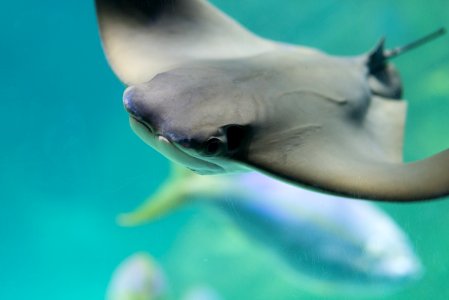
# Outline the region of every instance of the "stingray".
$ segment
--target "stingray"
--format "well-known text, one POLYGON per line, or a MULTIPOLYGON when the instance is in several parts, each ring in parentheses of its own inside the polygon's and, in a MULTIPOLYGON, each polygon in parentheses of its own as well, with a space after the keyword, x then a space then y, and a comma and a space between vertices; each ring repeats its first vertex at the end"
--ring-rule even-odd
POLYGON ((170 159, 200 174, 215 174, 256 170, 299 186, 334 194, 367 199, 391 201, 414 201, 438 198, 449 194, 449 150, 416 162, 404 163, 402 156, 406 103, 402 99, 402 86, 399 74, 388 59, 442 34, 442 29, 405 47, 385 51, 383 40, 372 50, 364 54, 351 57, 332 56, 315 49, 272 41, 256 36, 204 0, 96 0, 97 13, 103 46, 110 65, 121 81, 128 86, 122 99, 129 114, 132 128, 145 142, 170 159))

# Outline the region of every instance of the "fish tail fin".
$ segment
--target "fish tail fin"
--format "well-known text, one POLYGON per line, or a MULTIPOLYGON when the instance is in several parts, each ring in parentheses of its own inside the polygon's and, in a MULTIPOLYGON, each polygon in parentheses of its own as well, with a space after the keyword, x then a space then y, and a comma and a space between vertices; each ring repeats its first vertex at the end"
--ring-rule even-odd
POLYGON ((196 192, 189 188, 196 175, 190 171, 182 167, 176 166, 172 163, 172 169, 171 174, 167 180, 151 195, 138 207, 134 210, 130 212, 121 214, 118 216, 117 221, 121 226, 135 226, 150 222, 167 214, 179 207, 192 198, 191 196, 196 192))
POLYGON ((442 27, 430 33, 403 46, 398 47, 391 49, 385 49, 385 37, 382 37, 376 46, 368 55, 368 60, 367 64, 370 71, 370 73, 375 73, 380 70, 385 68, 386 64, 388 60, 396 57, 430 42, 435 39, 440 37, 446 33, 446 29, 442 27))

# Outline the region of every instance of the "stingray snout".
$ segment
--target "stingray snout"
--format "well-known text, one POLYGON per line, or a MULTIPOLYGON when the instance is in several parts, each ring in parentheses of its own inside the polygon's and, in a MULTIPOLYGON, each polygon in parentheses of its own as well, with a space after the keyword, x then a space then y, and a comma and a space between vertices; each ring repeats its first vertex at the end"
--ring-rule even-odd
POLYGON ((136 87, 132 86, 130 86, 124 91, 123 98, 123 103, 125 108, 127 112, 133 116, 138 118, 141 117, 139 113, 139 111, 136 105, 136 99, 135 99, 137 95, 136 87))
POLYGON ((145 107, 142 103, 142 95, 137 87, 131 86, 126 89, 123 95, 123 103, 126 110, 130 115, 131 118, 145 126, 147 130, 151 133, 155 132, 152 122, 148 122, 153 118, 150 118, 148 112, 146 113, 145 107))

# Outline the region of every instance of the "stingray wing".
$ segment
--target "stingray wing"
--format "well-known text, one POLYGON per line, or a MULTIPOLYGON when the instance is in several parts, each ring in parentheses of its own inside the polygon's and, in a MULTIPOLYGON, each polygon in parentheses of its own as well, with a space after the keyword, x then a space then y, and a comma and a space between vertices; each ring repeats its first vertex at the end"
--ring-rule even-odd
POLYGON ((402 137, 405 115, 405 103, 373 96, 373 105, 363 123, 355 127, 349 119, 336 118, 328 122, 304 125, 272 134, 265 132, 262 136, 256 132, 245 155, 239 158, 240 161, 254 168, 281 179, 310 188, 358 198, 385 200, 408 201, 441 196, 449 191, 449 180, 446 168, 449 159, 447 153, 438 155, 419 163, 405 164, 401 162, 402 137))
MULTIPOLYGON (((255 85, 257 89, 251 87, 254 93, 259 93, 254 121, 248 122, 249 134, 243 138, 241 151, 231 157, 247 166, 298 185, 347 196, 359 198, 385 200, 408 201, 434 198, 449 194, 449 151, 417 162, 406 164, 402 162, 402 147, 406 108, 405 102, 397 99, 391 99, 374 95, 367 89, 365 75, 354 61, 337 59, 318 54, 296 63, 296 67, 287 68, 282 65, 281 69, 285 69, 284 76, 270 77, 269 83, 255 85), (270 89, 278 88, 281 92, 274 93, 270 97, 270 89), (288 78, 293 78, 292 82, 288 82, 288 78)), ((279 66, 282 60, 293 66, 295 61, 285 58, 277 60, 279 66)), ((267 68, 280 69, 268 64, 267 68)))
POLYGON ((131 85, 148 81, 156 74, 186 62, 199 59, 219 59, 255 55, 273 47, 272 43, 255 36, 231 19, 203 0, 96 0, 97 13, 103 46, 110 64, 118 77, 127 85, 131 85))

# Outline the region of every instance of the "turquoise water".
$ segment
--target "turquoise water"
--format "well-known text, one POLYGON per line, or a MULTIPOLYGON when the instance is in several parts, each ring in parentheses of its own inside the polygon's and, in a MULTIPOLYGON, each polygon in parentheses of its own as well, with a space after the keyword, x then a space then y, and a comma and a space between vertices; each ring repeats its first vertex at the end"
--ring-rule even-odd
MULTIPOLYGON (((165 179, 169 171, 168 161, 143 144, 128 127, 127 115, 121 105, 122 86, 109 69, 100 46, 92 1, 18 1, 5 3, 0 14, 1 137, 0 174, 0 299, 102 299, 112 271, 123 258, 136 251, 146 250, 159 260, 171 278, 171 284, 175 294, 194 281, 207 280, 227 299, 321 299, 287 280, 271 265, 264 263, 263 255, 242 240, 224 249, 222 243, 209 243, 212 237, 222 241, 226 236, 226 225, 199 205, 187 207, 160 221, 137 228, 121 228, 116 225, 115 218, 118 213, 134 208, 165 179), (189 245, 197 246, 186 257, 183 252, 189 245), (195 277, 186 275, 192 268, 201 270, 195 277), (232 274, 216 270, 217 266, 226 266, 232 274), (193 227, 197 235, 187 235, 193 227)), ((212 1, 255 32, 268 38, 317 47, 336 54, 358 54, 371 48, 381 35, 386 35, 390 46, 403 44, 442 25, 449 29, 448 0, 408 1, 282 1, 266 0, 212 1)), ((406 160, 422 158, 448 147, 449 107, 449 36, 395 60, 402 74, 409 106, 405 148, 406 160)), ((427 270, 422 280, 387 299, 448 299, 449 257, 449 200, 430 203, 404 205, 388 204, 382 205, 407 232, 427 270)))

